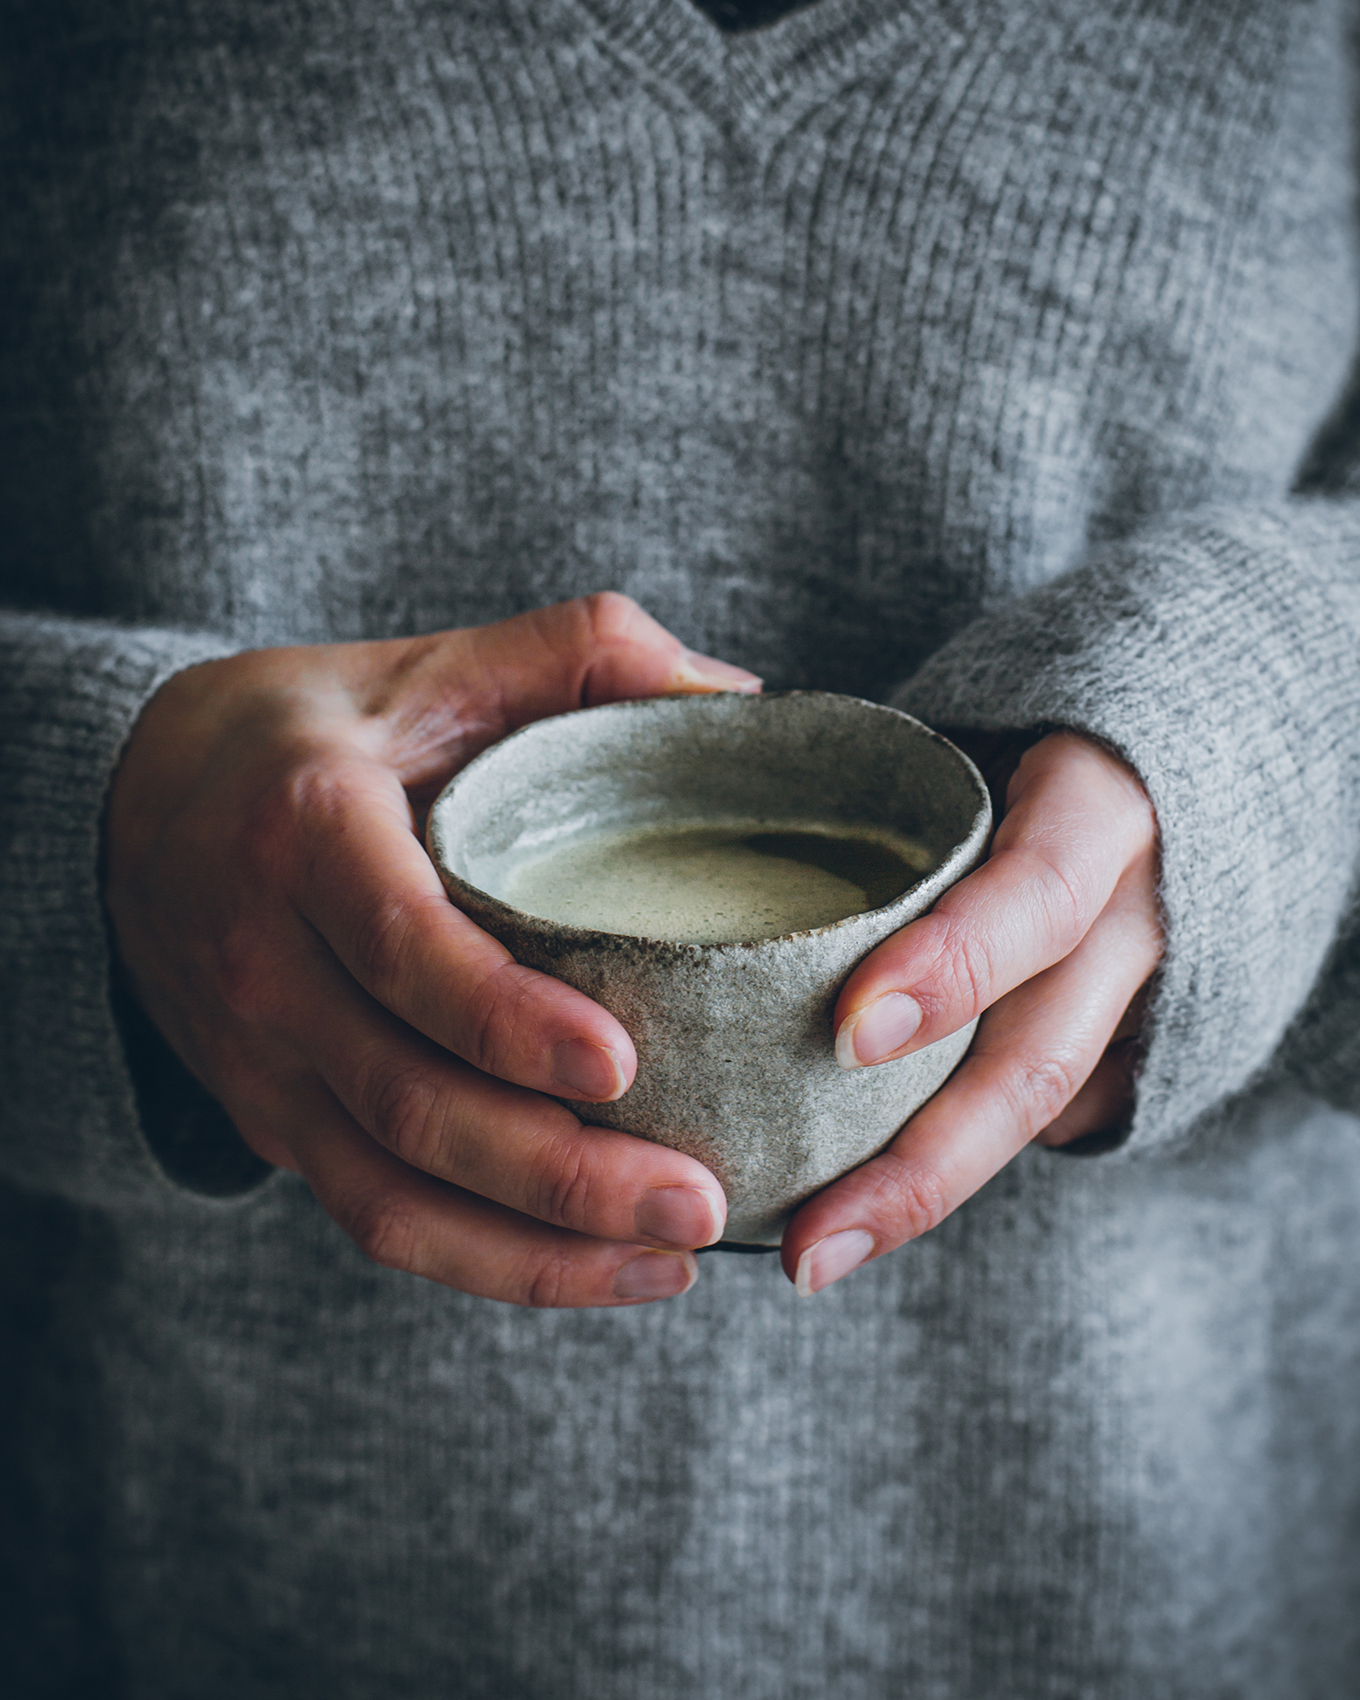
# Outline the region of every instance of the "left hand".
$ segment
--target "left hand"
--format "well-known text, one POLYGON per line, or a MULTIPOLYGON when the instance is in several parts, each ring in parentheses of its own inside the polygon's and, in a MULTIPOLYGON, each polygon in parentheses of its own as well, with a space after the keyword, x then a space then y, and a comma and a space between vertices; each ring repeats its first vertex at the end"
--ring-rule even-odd
POLYGON ((1157 828, 1151 802, 1134 772, 1102 747, 1073 732, 1049 734, 1023 754, 1008 787, 1005 811, 987 862, 944 894, 929 914, 890 937, 861 963, 844 986, 834 1013, 838 1057, 844 1067, 868 1066, 905 1056, 983 1016, 965 1061, 882 1152, 814 1197, 794 1217, 783 1235, 782 1266, 805 1296, 937 1225, 1033 1140, 1055 1147, 1116 1124, 1131 1111, 1134 1044, 1143 990, 1163 951, 1157 895, 1157 828))

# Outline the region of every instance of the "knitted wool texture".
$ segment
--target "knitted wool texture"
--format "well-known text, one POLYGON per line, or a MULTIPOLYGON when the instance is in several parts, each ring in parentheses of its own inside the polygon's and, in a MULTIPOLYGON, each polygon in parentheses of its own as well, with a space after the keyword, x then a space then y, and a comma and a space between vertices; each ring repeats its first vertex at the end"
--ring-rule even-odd
POLYGON ((38 1461, 14 1495, 30 1562, 11 1588, 20 1679, 116 1695, 935 1696, 1338 1695, 1354 1668, 1347 1593, 1356 1288, 1336 1273, 1360 1211, 1353 1123, 1268 1094, 1287 1077, 1349 1109, 1360 1105, 1360 993, 1354 894, 1360 835, 1360 530, 1345 393, 1356 302, 1345 14, 1338 5, 827 0, 730 38, 681 0, 511 0, 481 5, 19 0, 5 14, 4 596, 0 670, 4 1107, 16 1325, 15 1435, 38 1461), (1096 1165, 1029 1156, 931 1239, 793 1313, 767 1265, 714 1259, 683 1306, 579 1318, 515 1315, 367 1268, 291 1177, 268 1179, 150 1035, 114 1024, 98 876, 100 812, 120 746, 149 694, 175 669, 251 645, 389 636, 481 621, 606 586, 628 591, 686 641, 788 684, 888 696, 939 725, 1089 731, 1133 762, 1159 811, 1168 938, 1130 1146, 1096 1165), (143 1056, 140 1112, 126 1047, 143 1056))

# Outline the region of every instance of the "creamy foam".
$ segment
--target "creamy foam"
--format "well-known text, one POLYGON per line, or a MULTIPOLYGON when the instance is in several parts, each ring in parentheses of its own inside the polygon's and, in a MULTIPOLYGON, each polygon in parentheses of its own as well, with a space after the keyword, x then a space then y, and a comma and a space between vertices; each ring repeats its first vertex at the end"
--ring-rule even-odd
POLYGON ((897 835, 837 828, 738 823, 720 826, 654 827, 576 840, 512 868, 497 894, 515 907, 550 920, 606 932, 692 943, 714 943, 758 940, 818 927, 883 905, 929 872, 935 861, 923 846, 897 835))

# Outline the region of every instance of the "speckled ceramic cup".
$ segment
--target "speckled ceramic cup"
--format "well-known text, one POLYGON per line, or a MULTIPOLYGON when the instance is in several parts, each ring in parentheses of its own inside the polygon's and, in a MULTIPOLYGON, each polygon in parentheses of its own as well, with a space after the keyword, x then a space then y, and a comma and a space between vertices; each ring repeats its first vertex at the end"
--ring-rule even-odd
POLYGON ((808 1196, 875 1153, 946 1078, 968 1048, 972 1027, 896 1062, 846 1073, 835 1063, 831 1017, 838 991, 854 965, 878 943, 923 912, 980 859, 991 822, 986 787, 974 766, 945 739, 899 711, 855 698, 812 692, 671 697, 616 704, 533 723, 484 752, 446 787, 431 810, 427 844, 453 901, 519 959, 580 989, 619 1018, 634 1040, 639 1061, 635 1083, 619 1101, 586 1109, 590 1122, 626 1130, 693 1154, 718 1176, 729 1202, 725 1243, 776 1245, 790 1213, 808 1196), (582 837, 647 826, 737 821, 886 830, 925 844, 935 867, 886 905, 821 927, 754 942, 691 944, 606 933, 547 920, 512 908, 497 895, 510 868, 582 837))

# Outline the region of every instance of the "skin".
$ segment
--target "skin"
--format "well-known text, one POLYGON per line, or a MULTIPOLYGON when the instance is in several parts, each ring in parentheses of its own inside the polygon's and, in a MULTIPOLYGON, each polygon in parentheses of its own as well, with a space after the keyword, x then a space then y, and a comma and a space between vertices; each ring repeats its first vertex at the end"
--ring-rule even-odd
POLYGON ((1156 823, 1151 803, 1133 771, 1102 747, 1072 732, 1045 736, 1022 755, 1005 789, 1004 810, 986 863, 943 895, 929 914, 893 935, 863 961, 844 986, 833 1016, 842 1066, 867 1066, 908 1054, 982 1016, 965 1062, 880 1154, 809 1201, 790 1222, 781 1248, 785 1270, 807 1296, 864 1263, 932 1229, 1033 1140, 1053 1148, 1124 1122, 1131 1113, 1144 989, 1161 956, 1156 823), (915 1030, 892 1044, 894 1023, 915 1030))
MULTIPOLYGON (((517 725, 579 707, 666 692, 760 688, 751 674, 688 651, 627 598, 605 593, 485 627, 414 639, 259 651, 193 667, 169 679, 138 718, 112 787, 106 825, 107 901, 122 965, 147 1012, 262 1159, 304 1175, 321 1204, 370 1259, 478 1295, 526 1305, 576 1307, 645 1303, 686 1291, 698 1273, 693 1251, 721 1237, 726 1205, 718 1181, 693 1158, 589 1123, 589 1104, 617 1099, 631 1083, 637 1062, 629 1036, 612 1016, 566 985, 521 966, 449 903, 418 838, 423 812, 452 773, 517 725), (543 1093, 579 1101, 576 1116, 543 1093)), ((1133 773, 1096 745, 1067 732, 1044 739, 1020 760, 990 861, 860 965, 836 1007, 839 1053, 849 1066, 867 1066, 884 1009, 900 1017, 909 993, 924 1013, 913 1037, 899 1031, 895 1057, 987 1011, 968 1061, 883 1154, 809 1201, 786 1230, 783 1267, 807 1294, 936 1224, 1034 1137, 1055 1145, 1110 1123, 1131 1089, 1119 1037, 1135 1025, 1128 1009, 1159 957, 1153 812, 1133 773)))

